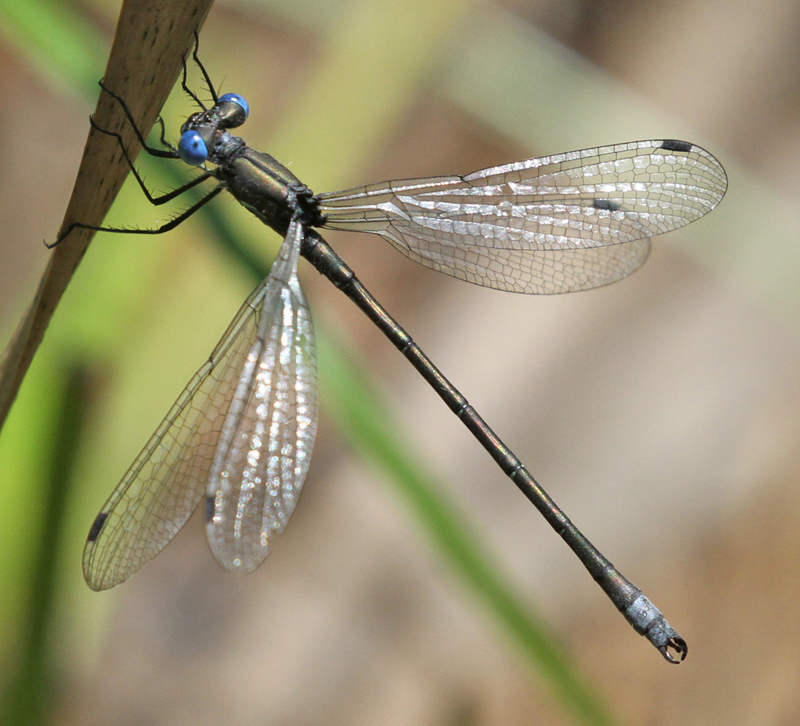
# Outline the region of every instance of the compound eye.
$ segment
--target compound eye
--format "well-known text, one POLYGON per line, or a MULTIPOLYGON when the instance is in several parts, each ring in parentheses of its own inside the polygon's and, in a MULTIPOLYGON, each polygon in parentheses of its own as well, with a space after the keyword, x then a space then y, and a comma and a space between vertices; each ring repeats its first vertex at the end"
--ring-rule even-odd
POLYGON ((229 128, 234 128, 243 124, 247 119, 249 115, 249 105, 245 99, 238 94, 232 93, 228 93, 219 98, 218 104, 225 102, 236 104, 237 108, 233 109, 225 115, 225 126, 229 128))
POLYGON ((179 142, 178 149, 179 155, 182 160, 189 165, 196 166, 200 165, 207 161, 209 156, 206 144, 198 132, 193 130, 188 130, 183 133, 179 142))

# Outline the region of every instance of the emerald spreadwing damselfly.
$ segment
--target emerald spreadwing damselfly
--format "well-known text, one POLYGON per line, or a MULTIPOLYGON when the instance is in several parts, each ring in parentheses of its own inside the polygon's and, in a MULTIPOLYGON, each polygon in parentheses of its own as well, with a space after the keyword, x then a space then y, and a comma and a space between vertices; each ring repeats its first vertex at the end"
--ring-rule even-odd
POLYGON ((628 580, 587 540, 511 451, 320 236, 315 228, 351 230, 380 235, 401 253, 427 267, 476 284, 511 292, 549 294, 591 289, 623 278, 645 263, 653 236, 682 227, 710 212, 723 198, 728 183, 722 165, 704 149, 684 141, 659 139, 603 146, 507 164, 464 175, 385 182, 334 193, 315 194, 272 156, 252 149, 229 131, 242 125, 250 113, 246 101, 236 93, 218 96, 195 51, 194 57, 214 98, 208 109, 187 85, 185 64, 182 86, 201 109, 184 123, 177 149, 165 141, 162 122, 162 149, 148 145, 124 100, 102 84, 103 90, 118 102, 148 155, 181 160, 202 170, 193 180, 163 196, 151 196, 117 133, 98 129, 117 138, 139 185, 153 204, 164 203, 211 179, 217 185, 183 213, 156 229, 125 229, 73 223, 56 241, 61 242, 75 228, 130 234, 159 234, 169 231, 225 190, 285 239, 269 275, 245 301, 206 363, 193 377, 95 519, 84 551, 83 568, 88 586, 100 591, 125 581, 162 550, 203 502, 210 550, 225 570, 250 573, 265 560, 272 540, 288 523, 307 473, 317 423, 317 383, 313 324, 296 271, 301 254, 359 307, 414 366, 575 553, 634 629, 649 639, 670 663, 683 661, 688 646, 646 596, 628 580))

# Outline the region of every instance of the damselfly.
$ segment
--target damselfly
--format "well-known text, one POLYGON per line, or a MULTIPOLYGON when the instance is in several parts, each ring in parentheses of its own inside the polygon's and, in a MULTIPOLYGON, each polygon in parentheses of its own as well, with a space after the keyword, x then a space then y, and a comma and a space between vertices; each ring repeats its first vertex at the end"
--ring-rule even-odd
POLYGON ((139 184, 152 203, 163 203, 211 178, 219 182, 209 193, 179 216, 156 229, 142 230, 73 224, 58 240, 77 227, 109 232, 158 234, 171 230, 224 190, 285 238, 270 273, 245 302, 210 357, 187 386, 93 522, 84 553, 84 575, 91 588, 101 590, 122 583, 162 550, 203 502, 210 548, 222 568, 249 573, 261 564, 292 513, 307 472, 317 422, 317 386, 313 325, 296 270, 301 254, 363 310, 410 361, 571 548, 629 622, 675 664, 686 657, 687 645, 653 604, 588 541, 472 407, 367 290, 313 228, 354 230, 380 235, 404 255, 432 269, 490 288, 523 293, 561 293, 594 288, 623 278, 643 264, 650 250, 651 237, 687 225, 715 208, 728 186, 723 168, 712 155, 692 143, 674 140, 639 141, 576 151, 489 168, 468 175, 394 181, 317 195, 270 155, 254 150, 228 131, 243 124, 249 113, 247 102, 237 94, 218 95, 194 53, 215 102, 209 109, 187 88, 185 65, 182 87, 202 109, 185 121, 177 149, 163 141, 164 148, 149 147, 123 99, 100 84, 119 103, 147 153, 200 167, 203 173, 167 195, 153 197, 136 171, 118 133, 100 130, 117 138, 139 184))

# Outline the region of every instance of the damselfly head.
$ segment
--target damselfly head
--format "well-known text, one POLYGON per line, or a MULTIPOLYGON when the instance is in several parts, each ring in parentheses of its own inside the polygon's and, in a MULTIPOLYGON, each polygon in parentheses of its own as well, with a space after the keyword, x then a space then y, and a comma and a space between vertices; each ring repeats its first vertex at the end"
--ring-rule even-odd
POLYGON ((241 126, 246 120, 249 114, 249 106, 243 97, 237 94, 230 93, 222 96, 212 108, 192 114, 183 125, 181 129, 181 137, 178 147, 180 158, 189 165, 198 166, 210 159, 219 141, 229 128, 241 126))

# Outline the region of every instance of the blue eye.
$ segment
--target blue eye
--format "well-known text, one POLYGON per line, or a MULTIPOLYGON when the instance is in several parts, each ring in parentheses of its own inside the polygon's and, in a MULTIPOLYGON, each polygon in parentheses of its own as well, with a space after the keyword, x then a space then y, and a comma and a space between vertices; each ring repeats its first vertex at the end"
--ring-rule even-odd
POLYGON ((179 156, 185 163, 195 166, 200 165, 208 159, 209 154, 205 143, 199 133, 193 130, 188 130, 182 134, 178 147, 179 156))
POLYGON ((225 94, 219 98, 219 102, 228 101, 233 102, 239 105, 244 111, 244 120, 246 120, 249 115, 249 105, 243 97, 238 94, 233 93, 225 94))

